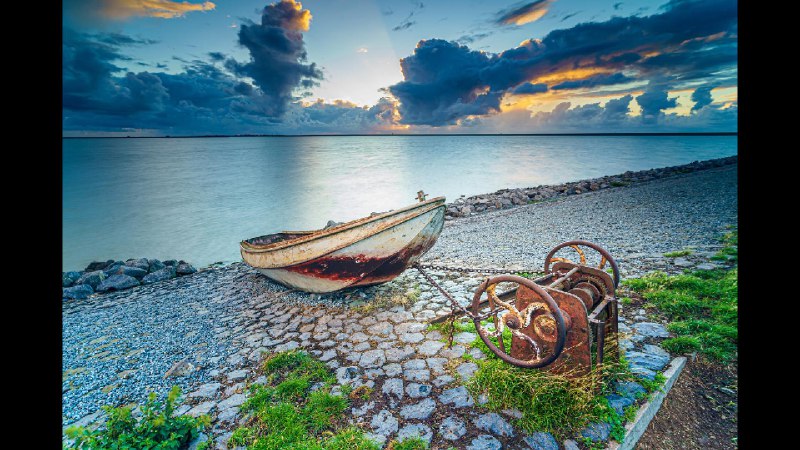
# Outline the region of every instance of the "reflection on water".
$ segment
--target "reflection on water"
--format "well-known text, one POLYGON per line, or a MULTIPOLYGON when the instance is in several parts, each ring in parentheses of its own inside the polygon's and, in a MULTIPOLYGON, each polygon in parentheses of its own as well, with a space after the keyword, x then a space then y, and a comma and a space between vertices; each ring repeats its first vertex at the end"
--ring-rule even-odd
POLYGON ((612 137, 540 136, 333 136, 323 137, 163 139, 67 139, 63 141, 63 269, 82 269, 89 261, 135 257, 182 258, 201 266, 216 261, 239 261, 238 244, 239 240, 278 231, 321 228, 329 219, 343 221, 411 204, 420 188, 432 196, 446 195, 450 201, 463 194, 468 196, 510 187, 529 187, 733 155, 737 153, 736 136, 617 136, 612 137))

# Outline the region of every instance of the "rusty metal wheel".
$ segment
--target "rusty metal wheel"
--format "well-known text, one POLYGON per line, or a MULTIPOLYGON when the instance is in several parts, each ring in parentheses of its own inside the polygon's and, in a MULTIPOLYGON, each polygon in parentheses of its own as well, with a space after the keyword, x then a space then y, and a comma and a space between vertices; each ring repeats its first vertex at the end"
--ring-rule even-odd
POLYGON ((529 279, 514 275, 502 275, 485 280, 478 288, 473 297, 471 311, 474 323, 480 337, 490 350, 504 361, 513 365, 526 368, 539 368, 549 365, 560 355, 563 350, 566 339, 566 326, 561 311, 551 296, 541 287, 529 279), (532 303, 522 311, 518 311, 514 306, 499 299, 494 292, 498 283, 509 282, 525 286, 534 291, 544 301, 532 303), (529 336, 521 331, 531 324, 531 317, 534 312, 545 309, 549 310, 546 320, 542 314, 538 316, 534 326, 548 328, 549 335, 555 336, 552 353, 542 358, 540 346, 529 336), (511 331, 512 335, 528 343, 533 350, 534 357, 529 360, 518 359, 512 356, 506 351, 503 339, 503 331, 506 327, 511 331), (484 292, 488 294, 490 314, 480 315, 481 298, 484 292), (487 330, 481 323, 483 317, 493 319, 494 331, 487 330), (491 341, 491 337, 496 338, 500 346, 491 341), (548 323, 538 323, 544 320, 548 323))
POLYGON ((597 268, 602 270, 605 266, 607 262, 613 271, 614 288, 618 287, 620 279, 619 270, 616 262, 608 251, 598 245, 588 241, 582 240, 573 240, 559 244, 550 251, 545 258, 544 267, 545 275, 550 273, 550 266, 552 262, 561 261, 574 264, 576 263, 568 259, 554 256, 559 250, 566 247, 570 247, 577 252, 580 259, 578 264, 585 265, 587 261, 585 253, 580 247, 587 247, 596 251, 601 255, 601 259, 597 268))

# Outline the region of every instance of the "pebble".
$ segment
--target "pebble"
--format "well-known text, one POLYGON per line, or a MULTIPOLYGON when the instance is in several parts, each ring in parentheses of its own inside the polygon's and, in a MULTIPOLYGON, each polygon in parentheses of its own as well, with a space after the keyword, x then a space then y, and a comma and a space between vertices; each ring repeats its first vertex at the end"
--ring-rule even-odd
POLYGON ((433 432, 427 425, 423 424, 408 424, 399 430, 397 434, 397 441, 401 442, 406 439, 414 437, 420 438, 429 444, 433 436, 433 432))
POLYGON ((465 448, 468 450, 498 450, 502 449, 502 443, 493 436, 484 434, 477 437, 465 448))
POLYGON ((430 394, 431 390, 430 385, 421 384, 417 383, 410 383, 405 387, 405 392, 412 398, 419 398, 426 397, 430 394))
POLYGON ((496 435, 507 437, 513 437, 515 434, 513 428, 503 417, 496 413, 488 413, 480 416, 474 422, 479 429, 490 432, 496 435))
POLYGON ((661 324, 650 322, 640 322, 633 325, 635 332, 641 335, 646 337, 657 338, 664 338, 669 337, 669 333, 663 325, 661 324))
POLYGON ((456 407, 468 407, 474 405, 474 401, 464 385, 458 387, 446 390, 439 396, 439 400, 444 404, 452 404, 456 407))
POLYGON ((403 399, 403 380, 398 378, 390 378, 385 381, 382 388, 382 392, 387 395, 394 396, 399 399, 403 399))
POLYGON ((417 403, 407 405, 401 408, 399 414, 405 419, 427 419, 432 414, 436 407, 436 403, 430 398, 426 398, 417 403))
POLYGON ((582 437, 588 438, 594 442, 604 441, 608 440, 610 434, 611 428, 611 424, 604 422, 595 422, 584 428, 581 432, 582 437))
POLYGON ((440 423, 439 432, 445 440, 455 441, 467 433, 465 422, 456 416, 449 416, 440 423))
POLYGON ((545 432, 537 432, 523 438, 523 440, 531 450, 559 450, 558 442, 552 434, 545 432))

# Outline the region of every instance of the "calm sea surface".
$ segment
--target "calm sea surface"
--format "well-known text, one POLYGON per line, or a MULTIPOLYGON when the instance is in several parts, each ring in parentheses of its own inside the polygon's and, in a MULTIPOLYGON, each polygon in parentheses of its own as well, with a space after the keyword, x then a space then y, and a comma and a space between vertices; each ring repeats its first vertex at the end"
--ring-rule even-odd
POLYGON ((452 200, 463 194, 467 196, 508 188, 530 187, 704 160, 737 154, 737 136, 617 136, 613 137, 533 136, 402 136, 328 137, 140 139, 63 139, 63 270, 79 270, 92 260, 139 258, 184 259, 200 267, 216 261, 240 261, 238 242, 243 239, 284 230, 317 229, 329 220, 344 221, 414 203, 417 190, 452 200))

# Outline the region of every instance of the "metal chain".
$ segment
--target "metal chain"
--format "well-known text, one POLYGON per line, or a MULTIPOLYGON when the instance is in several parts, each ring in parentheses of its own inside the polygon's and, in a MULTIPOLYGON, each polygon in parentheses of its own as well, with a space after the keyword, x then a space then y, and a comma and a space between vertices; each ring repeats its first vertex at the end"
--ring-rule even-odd
POLYGON ((455 267, 438 265, 417 263, 414 267, 433 270, 449 271, 463 273, 477 272, 478 273, 486 273, 507 274, 511 272, 518 272, 539 273, 544 271, 538 268, 529 270, 521 269, 504 269, 482 268, 455 267))

